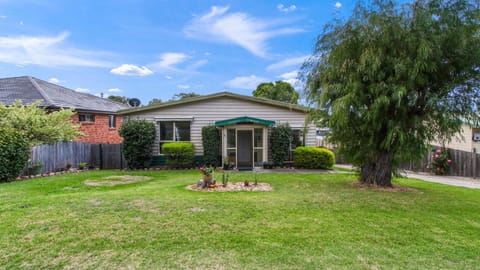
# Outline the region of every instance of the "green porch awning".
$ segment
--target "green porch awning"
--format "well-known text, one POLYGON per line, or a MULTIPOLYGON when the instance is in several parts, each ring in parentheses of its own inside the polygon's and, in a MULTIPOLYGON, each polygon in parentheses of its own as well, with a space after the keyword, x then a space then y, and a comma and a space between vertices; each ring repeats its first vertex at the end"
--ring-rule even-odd
POLYGON ((216 127, 221 127, 229 125, 240 124, 258 124, 267 126, 271 126, 275 125, 275 121, 268 120, 257 118, 256 118, 246 116, 240 117, 229 119, 214 122, 216 127))

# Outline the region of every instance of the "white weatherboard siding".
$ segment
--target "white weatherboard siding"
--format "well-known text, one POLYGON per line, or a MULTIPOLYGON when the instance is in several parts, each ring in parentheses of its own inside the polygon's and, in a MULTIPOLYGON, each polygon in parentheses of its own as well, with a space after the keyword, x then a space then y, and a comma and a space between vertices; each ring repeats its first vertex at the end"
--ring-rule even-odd
MULTIPOLYGON (((288 108, 254 102, 228 97, 219 97, 206 100, 175 105, 139 112, 133 112, 128 114, 130 119, 143 119, 154 122, 164 119, 183 120, 192 120, 191 127, 191 141, 194 143, 196 155, 203 155, 203 151, 201 131, 203 126, 214 125, 216 121, 245 116, 275 121, 278 126, 278 124, 287 123, 294 129, 303 129, 305 123, 306 113, 296 110, 289 110, 288 108)), ((308 146, 315 146, 316 142, 315 131, 315 125, 309 125, 305 143, 308 146)), ((159 128, 157 124, 157 141, 153 150, 155 155, 159 153, 159 144, 158 140, 159 128)))

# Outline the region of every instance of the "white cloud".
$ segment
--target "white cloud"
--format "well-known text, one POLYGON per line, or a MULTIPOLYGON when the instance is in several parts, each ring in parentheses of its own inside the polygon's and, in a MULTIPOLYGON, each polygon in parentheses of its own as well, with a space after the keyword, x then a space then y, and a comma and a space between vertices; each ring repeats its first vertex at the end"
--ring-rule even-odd
POLYGON ((21 21, 20 20, 19 25, 24 25, 24 23, 25 22, 21 21))
POLYGON ((342 3, 340 2, 336 2, 335 5, 336 8, 341 8, 342 7, 342 3))
POLYGON ((189 89, 191 86, 187 84, 180 84, 176 86, 178 87, 176 88, 183 90, 189 89))
POLYGON ((289 58, 288 58, 279 62, 270 65, 265 69, 269 70, 273 70, 285 68, 294 66, 298 66, 302 65, 309 56, 299 56, 301 57, 289 58))
POLYGON ((8 16, 2 15, 0 15, 0 19, 6 19, 7 17, 8 16))
POLYGON ((165 77, 165 79, 170 80, 172 79, 172 77, 167 75, 163 77, 165 77))
POLYGON ((57 78, 53 77, 48 80, 48 81, 52 83, 56 84, 60 83, 60 80, 57 78))
POLYGON ((298 70, 294 70, 294 71, 284 73, 278 76, 282 79, 282 81, 290 83, 294 88, 298 87, 299 85, 298 72, 299 74, 298 70))
POLYGON ((160 61, 152 65, 154 66, 165 69, 172 69, 174 65, 184 62, 187 57, 187 55, 183 53, 171 52, 167 52, 169 53, 163 53, 160 57, 160 61))
POLYGON ((244 13, 227 13, 230 7, 219 7, 213 6, 209 13, 199 17, 195 17, 191 23, 184 28, 185 34, 190 37, 208 41, 230 43, 238 45, 255 55, 261 57, 266 57, 268 46, 267 42, 270 38, 282 35, 302 32, 303 30, 299 28, 278 27, 280 21, 271 21, 254 18, 244 13))
POLYGON ((288 12, 294 11, 298 8, 294 5, 289 5, 291 6, 287 7, 282 4, 278 4, 277 7, 277 8, 279 11, 287 13, 288 12))
POLYGON ((144 66, 138 66, 130 64, 122 64, 122 65, 118 67, 111 70, 110 71, 111 73, 119 75, 128 76, 147 76, 153 74, 153 71, 152 71, 148 68, 144 66))
POLYGON ((83 93, 88 93, 91 91, 87 88, 76 88, 75 91, 83 93))
POLYGON ((271 81, 269 79, 261 77, 258 77, 254 75, 249 75, 251 76, 243 76, 237 77, 225 83, 227 88, 246 89, 254 91, 260 83, 271 81))
POLYGON ((56 66, 77 66, 100 67, 106 67, 111 66, 111 63, 99 59, 105 54, 103 53, 87 51, 66 47, 63 43, 68 38, 69 34, 65 32, 55 36, 0 36, 0 62, 8 63, 23 66, 27 65, 56 66))
POLYGON ((122 92, 122 90, 118 88, 111 88, 107 90, 107 91, 111 93, 115 93, 122 92))

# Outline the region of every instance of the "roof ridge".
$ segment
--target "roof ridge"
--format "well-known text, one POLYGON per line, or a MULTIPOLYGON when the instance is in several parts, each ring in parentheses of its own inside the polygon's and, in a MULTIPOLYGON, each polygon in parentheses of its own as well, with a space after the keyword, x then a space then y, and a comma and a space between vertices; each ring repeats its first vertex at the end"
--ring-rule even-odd
POLYGON ((45 100, 47 104, 45 105, 49 106, 54 105, 52 100, 50 98, 45 92, 38 84, 35 79, 36 78, 30 77, 32 76, 27 76, 27 77, 35 88, 36 88, 39 93, 45 100))

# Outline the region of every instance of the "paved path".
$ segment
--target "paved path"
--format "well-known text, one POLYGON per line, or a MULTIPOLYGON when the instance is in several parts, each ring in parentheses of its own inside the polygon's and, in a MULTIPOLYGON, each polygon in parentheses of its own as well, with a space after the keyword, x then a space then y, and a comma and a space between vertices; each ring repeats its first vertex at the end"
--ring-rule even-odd
MULTIPOLYGON (((442 176, 434 175, 427 173, 418 173, 410 171, 406 171, 406 176, 409 178, 413 178, 431 182, 439 183, 448 185, 465 187, 475 189, 480 189, 480 179, 468 178, 469 177, 447 176, 442 176)), ((341 164, 336 164, 335 166, 343 168, 347 168, 351 169, 352 167, 351 165, 341 164)))

